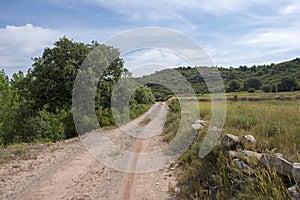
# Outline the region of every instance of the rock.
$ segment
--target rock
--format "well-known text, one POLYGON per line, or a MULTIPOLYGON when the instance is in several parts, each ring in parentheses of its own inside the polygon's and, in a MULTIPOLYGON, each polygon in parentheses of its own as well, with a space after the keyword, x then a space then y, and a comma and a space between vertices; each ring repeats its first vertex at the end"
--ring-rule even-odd
POLYGON ((300 200, 300 194, 297 189, 297 186, 295 185, 293 186, 289 188, 288 187, 288 192, 290 199, 295 200, 300 200))
POLYGON ((251 143, 256 144, 256 138, 255 140, 254 136, 250 135, 244 135, 241 139, 241 141, 245 141, 251 143))
POLYGON ((191 125, 194 130, 198 130, 203 128, 204 127, 200 124, 193 124, 191 125))
POLYGON ((244 162, 240 159, 238 158, 234 159, 233 161, 239 169, 243 169, 244 162))
POLYGON ((298 190, 300 191, 299 188, 300 190, 300 163, 294 163, 293 165, 292 174, 295 181, 297 185, 298 190))
POLYGON ((203 120, 197 120, 196 123, 202 125, 202 126, 206 126, 207 124, 207 122, 203 120))
POLYGON ((231 149, 235 147, 239 142, 239 138, 237 136, 229 134, 226 134, 226 136, 225 134, 221 140, 221 142, 225 148, 226 147, 227 149, 231 149))
POLYGON ((275 153, 275 155, 274 153, 275 157, 279 158, 283 158, 283 154, 281 153, 275 153))
POLYGON ((252 175, 253 173, 253 169, 250 167, 243 161, 239 158, 235 159, 233 161, 239 169, 240 169, 245 173, 249 175, 252 175))
POLYGON ((230 151, 227 152, 229 157, 233 158, 237 158, 238 157, 238 153, 235 151, 228 150, 230 151))
MULTIPOLYGON (((283 175, 292 177, 293 176, 292 172, 293 168, 293 164, 286 160, 282 158, 280 158, 266 154, 262 154, 261 157, 260 161, 263 166, 267 166, 271 168, 273 168, 278 172, 283 175)), ((299 169, 300 171, 300 167, 299 165, 299 169)), ((300 179, 300 175, 299 173, 299 177, 300 179)))
POLYGON ((250 135, 246 135, 241 138, 241 142, 243 146, 244 149, 251 150, 255 150, 256 144, 256 138, 255 140, 254 136, 250 135))
POLYGON ((243 150, 242 153, 243 155, 249 158, 257 158, 255 159, 260 160, 262 155, 262 154, 252 151, 247 150, 243 150))

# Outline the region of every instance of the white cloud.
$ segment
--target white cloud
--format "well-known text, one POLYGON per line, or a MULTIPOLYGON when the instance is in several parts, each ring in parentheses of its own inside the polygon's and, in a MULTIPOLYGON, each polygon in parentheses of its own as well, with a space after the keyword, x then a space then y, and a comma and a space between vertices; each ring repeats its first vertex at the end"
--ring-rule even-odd
POLYGON ((300 12, 300 5, 299 3, 297 4, 290 4, 286 6, 285 6, 279 11, 283 14, 286 15, 298 13, 300 12))
POLYGON ((28 68, 30 66, 23 66, 28 65, 31 63, 31 57, 40 56, 44 48, 53 44, 53 42, 57 40, 62 35, 57 31, 36 26, 31 24, 27 24, 23 26, 18 26, 8 25, 4 28, 0 28, 0 66, 6 68, 20 66, 28 68))
POLYGON ((179 56, 169 51, 167 51, 160 49, 140 49, 142 50, 135 51, 124 55, 123 58, 125 62, 125 67, 129 69, 133 74, 133 76, 140 76, 148 74, 167 68, 181 66, 186 66, 189 64, 179 56))

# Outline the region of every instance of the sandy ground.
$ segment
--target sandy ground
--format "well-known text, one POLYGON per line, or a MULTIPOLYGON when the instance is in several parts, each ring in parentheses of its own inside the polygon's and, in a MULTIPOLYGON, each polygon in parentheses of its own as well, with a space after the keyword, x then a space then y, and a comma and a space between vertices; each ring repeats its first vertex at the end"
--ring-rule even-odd
MULTIPOLYGON (((87 136, 87 140, 81 139, 74 139, 61 142, 45 147, 36 159, 28 160, 13 160, 8 163, 0 165, 0 199, 75 199, 121 199, 119 200, 132 199, 136 200, 143 199, 171 199, 168 190, 169 184, 175 184, 174 171, 170 170, 168 162, 160 169, 152 172, 144 173, 135 173, 122 172, 114 168, 108 166, 99 161, 102 156, 111 157, 117 159, 119 154, 105 154, 104 147, 97 139, 99 132, 95 131, 87 136), (93 141, 88 144, 82 141, 93 141)), ((161 150, 166 144, 162 142, 161 129, 167 113, 167 106, 163 103, 158 103, 153 106, 151 110, 140 117, 124 126, 124 130, 130 131, 130 135, 125 134, 119 129, 108 130, 104 134, 109 138, 111 142, 123 151, 128 151, 136 154, 130 155, 126 161, 119 164, 129 166, 124 169, 133 172, 140 164, 140 153, 146 153, 161 150), (143 123, 150 115, 151 121, 146 124, 143 123), (135 138, 138 134, 142 135, 145 138, 135 138), (150 133, 151 137, 146 138, 150 133)))

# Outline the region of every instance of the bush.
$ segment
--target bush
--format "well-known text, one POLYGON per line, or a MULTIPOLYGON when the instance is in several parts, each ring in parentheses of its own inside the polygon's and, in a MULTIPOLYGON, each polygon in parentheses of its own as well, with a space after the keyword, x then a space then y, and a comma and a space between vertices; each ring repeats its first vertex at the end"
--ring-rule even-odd
POLYGON ((272 86, 270 85, 264 85, 263 87, 262 85, 262 90, 267 93, 270 92, 272 92, 272 86))
POLYGON ((46 111, 47 110, 42 110, 37 113, 37 115, 28 119, 25 125, 26 131, 22 133, 21 134, 21 138, 20 138, 22 142, 44 141, 57 141, 65 138, 64 129, 63 123, 61 122, 61 118, 58 114, 54 114, 46 111))
POLYGON ((230 82, 229 87, 227 90, 229 92, 235 92, 239 90, 240 88, 240 83, 236 80, 234 80, 230 82))
POLYGON ((255 91, 255 89, 254 88, 250 88, 246 91, 249 93, 254 93, 255 91))
POLYGON ((278 90, 281 91, 292 91, 297 90, 299 86, 298 82, 295 78, 291 77, 284 77, 284 79, 283 77, 278 85, 278 90))
POLYGON ((244 84, 245 89, 248 90, 248 89, 253 88, 257 90, 260 89, 261 84, 261 80, 258 78, 249 78, 248 80, 247 78, 244 84))

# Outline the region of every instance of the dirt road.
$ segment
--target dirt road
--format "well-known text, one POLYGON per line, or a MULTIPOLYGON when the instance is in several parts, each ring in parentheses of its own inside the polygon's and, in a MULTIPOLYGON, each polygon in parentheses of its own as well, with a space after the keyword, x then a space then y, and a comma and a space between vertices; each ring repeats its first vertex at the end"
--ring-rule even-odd
MULTIPOLYGON (((15 160, 8 163, 0 165, 0 199, 84 199, 118 199, 122 200, 129 199, 169 199, 168 189, 169 183, 174 184, 174 172, 169 170, 167 163, 162 169, 146 173, 128 173, 119 171, 100 162, 97 155, 104 147, 98 143, 94 137, 100 133, 94 132, 87 136, 90 145, 77 138, 45 147, 43 151, 36 159, 28 160, 15 160)), ((167 106, 163 103, 158 103, 153 106, 151 110, 142 116, 126 125, 120 129, 115 129, 104 132, 112 143, 122 150, 135 153, 124 162, 119 165, 125 165, 128 171, 134 172, 138 165, 141 153, 151 152, 160 150, 166 145, 162 140, 161 132, 163 124, 167 111, 167 106), (129 131, 129 135, 123 133, 129 131), (138 135, 142 138, 133 137, 138 135)), ((113 158, 119 154, 116 153, 105 156, 113 158)))

